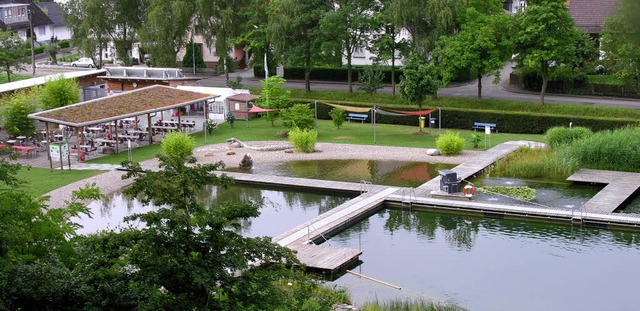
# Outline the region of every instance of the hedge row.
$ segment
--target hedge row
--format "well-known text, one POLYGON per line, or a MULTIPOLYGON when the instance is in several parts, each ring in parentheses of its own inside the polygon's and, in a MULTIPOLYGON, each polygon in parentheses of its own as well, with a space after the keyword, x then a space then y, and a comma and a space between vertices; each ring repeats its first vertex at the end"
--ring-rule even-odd
MULTIPOLYGON (((442 128, 450 128, 471 130, 474 122, 478 122, 495 123, 499 132, 526 134, 544 134, 549 128, 557 126, 568 126, 570 122, 575 126, 582 126, 597 131, 615 129, 631 125, 640 125, 639 120, 587 117, 575 117, 559 115, 543 115, 525 112, 489 111, 449 108, 442 108, 440 112, 442 120, 442 128)), ((405 125, 417 125, 419 121, 417 116, 398 117, 394 116, 377 115, 375 120, 379 123, 405 125)), ((329 112, 333 107, 325 104, 318 104, 318 119, 330 119, 329 112)), ((313 101, 302 99, 294 99, 298 102, 307 102, 313 107, 313 101)), ((365 107, 371 105, 353 103, 348 105, 365 107)), ((438 118, 438 113, 436 110, 431 117, 438 118)), ((371 117, 366 122, 372 122, 371 117)))
MULTIPOLYGON (((344 68, 314 68, 311 72, 311 80, 332 81, 347 81, 348 77, 348 69, 344 68)), ((287 79, 304 80, 305 76, 305 69, 297 67, 287 67, 284 71, 284 78, 287 79)), ((391 69, 381 69, 384 75, 383 78, 383 83, 391 83, 391 69)), ((365 68, 352 68, 352 79, 354 82, 358 81, 359 74, 365 70, 365 68)), ((264 77, 264 66, 255 65, 254 68, 254 76, 259 77, 264 77)), ((400 69, 396 69, 395 74, 396 83, 399 82, 403 71, 400 69)), ((269 68, 269 73, 275 73, 275 68, 269 68)))
MULTIPOLYGON (((584 95, 601 96, 627 97, 632 98, 640 98, 640 94, 632 87, 622 85, 592 84, 585 82, 549 81, 548 80, 547 93, 584 95)), ((530 75, 524 76, 515 73, 511 73, 510 78, 510 82, 527 90, 541 92, 542 80, 540 77, 530 75)))

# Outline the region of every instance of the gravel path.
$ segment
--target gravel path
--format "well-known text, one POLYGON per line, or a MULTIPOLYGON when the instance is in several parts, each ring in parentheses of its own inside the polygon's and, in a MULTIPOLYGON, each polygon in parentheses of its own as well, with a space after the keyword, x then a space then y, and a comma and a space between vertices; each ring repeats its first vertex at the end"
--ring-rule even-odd
MULTIPOLYGON (((460 155, 450 157, 440 156, 428 156, 426 148, 413 148, 329 143, 317 143, 316 152, 308 154, 299 152, 287 153, 283 151, 258 151, 245 148, 235 148, 226 143, 221 143, 195 148, 194 153, 199 163, 213 163, 219 161, 224 161, 226 167, 237 167, 243 156, 248 153, 252 156, 254 164, 265 163, 274 163, 298 160, 348 159, 390 160, 459 164, 480 153, 479 151, 463 151, 460 155)), ((50 207, 60 207, 65 205, 65 201, 70 200, 72 191, 89 184, 95 183, 104 194, 110 194, 132 183, 132 180, 123 180, 124 171, 109 171, 99 175, 75 182, 47 193, 50 197, 49 203, 50 207)), ((255 141, 246 143, 250 146, 271 146, 286 143, 279 141, 255 141)), ((143 169, 158 169, 158 159, 152 159, 141 162, 143 169)))

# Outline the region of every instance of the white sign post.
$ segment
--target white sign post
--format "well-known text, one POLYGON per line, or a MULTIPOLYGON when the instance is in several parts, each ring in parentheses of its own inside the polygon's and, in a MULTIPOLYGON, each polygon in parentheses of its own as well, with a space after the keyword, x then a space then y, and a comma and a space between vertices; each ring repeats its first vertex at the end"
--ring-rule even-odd
POLYGON ((68 159, 68 164, 70 169, 70 157, 68 144, 65 140, 65 142, 57 143, 50 143, 49 148, 50 158, 52 162, 55 158, 60 160, 61 170, 63 170, 63 159, 66 158, 68 159))
POLYGON ((490 140, 491 131, 491 127, 489 126, 485 126, 485 150, 487 147, 487 135, 489 138, 489 146, 491 145, 490 140))

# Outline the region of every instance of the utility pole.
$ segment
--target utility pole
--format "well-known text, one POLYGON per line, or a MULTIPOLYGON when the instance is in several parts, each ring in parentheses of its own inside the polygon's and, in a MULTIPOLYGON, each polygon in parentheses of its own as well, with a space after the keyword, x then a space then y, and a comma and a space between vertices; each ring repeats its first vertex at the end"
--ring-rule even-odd
POLYGON ((36 77, 35 76, 36 72, 35 55, 35 45, 33 28, 32 21, 32 13, 31 9, 28 9, 28 15, 29 27, 31 43, 31 50, 32 70, 32 76, 36 77))
POLYGON ((195 45, 193 33, 192 33, 191 37, 192 45, 192 60, 193 74, 196 74, 196 70, 195 55, 195 45))

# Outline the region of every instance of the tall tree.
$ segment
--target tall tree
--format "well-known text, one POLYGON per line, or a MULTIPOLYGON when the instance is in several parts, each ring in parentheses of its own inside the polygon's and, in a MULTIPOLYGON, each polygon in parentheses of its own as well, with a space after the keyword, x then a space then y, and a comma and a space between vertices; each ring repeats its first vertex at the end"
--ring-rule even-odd
POLYGON ((289 64, 299 63, 304 64, 305 72, 305 88, 306 92, 310 92, 310 78, 311 70, 315 63, 321 62, 323 58, 322 44, 326 38, 320 29, 320 23, 322 19, 327 13, 333 9, 331 0, 310 0, 306 1, 290 0, 274 0, 270 5, 268 13, 268 26, 267 30, 269 41, 273 43, 276 53, 289 64))
POLYGON ((508 32, 512 27, 512 16, 503 12, 501 0, 469 0, 470 5, 465 11, 462 20, 461 30, 457 34, 441 37, 438 42, 438 47, 434 53, 447 77, 452 77, 456 72, 465 71, 477 71, 478 87, 478 99, 482 98, 482 76, 487 75, 495 76, 494 83, 498 83, 500 79, 500 71, 504 66, 504 62, 510 58, 513 52, 512 43, 508 32))
POLYGON ((574 23, 563 0, 542 0, 539 5, 530 4, 527 9, 516 14, 516 32, 513 36, 515 44, 516 60, 519 66, 527 67, 536 71, 542 76, 542 86, 540 96, 540 103, 543 104, 550 73, 560 66, 571 65, 575 58, 575 47, 579 32, 575 27, 574 23))
POLYGON ((106 1, 84 0, 69 0, 63 4, 65 18, 72 31, 72 41, 79 51, 88 57, 92 58, 99 68, 102 67, 104 51, 110 39, 109 33, 112 29, 107 18, 108 7, 106 1), (97 51, 98 58, 96 62, 95 55, 97 51))
POLYGON ((411 36, 411 48, 414 53, 419 53, 423 58, 427 58, 434 46, 436 41, 441 35, 452 34, 458 26, 458 22, 457 18, 466 5, 466 0, 391 0, 389 4, 389 12, 397 29, 405 28, 411 36))
POLYGON ((8 134, 15 136, 21 136, 19 135, 29 136, 33 135, 35 131, 35 120, 28 118, 28 115, 35 112, 39 104, 39 93, 36 88, 36 91, 20 91, 13 94, 11 96, 7 101, 2 113, 3 117, 3 125, 8 134))
POLYGON ((347 62, 347 79, 349 92, 353 92, 352 79, 352 64, 353 54, 357 51, 363 49, 369 45, 370 38, 374 23, 373 13, 378 10, 375 0, 335 0, 334 9, 325 15, 320 24, 322 32, 335 39, 326 41, 330 51, 341 51, 347 62))
POLYGON ((0 72, 6 72, 8 82, 11 82, 11 74, 13 74, 13 70, 25 69, 22 64, 28 61, 26 52, 25 52, 23 40, 16 34, 10 31, 4 31, 0 28, 0 72))
POLYGON ((421 57, 416 54, 412 54, 405 62, 404 69, 404 76, 398 86, 402 98, 416 105, 421 109, 424 102, 429 95, 436 96, 440 83, 434 68, 432 64, 428 64, 422 61, 421 57))
MULTIPOLYGON (((127 66, 131 61, 130 53, 133 43, 139 40, 137 33, 143 25, 144 13, 146 10, 144 0, 108 0, 106 2, 108 11, 107 16, 108 22, 111 27, 109 34, 116 47, 116 52, 119 59, 124 61, 127 66)), ((96 0, 86 0, 89 1, 98 1, 96 0)))
POLYGON ((635 88, 637 92, 640 92, 640 2, 629 0, 621 0, 618 9, 618 15, 609 17, 605 21, 604 28, 601 39, 601 47, 604 53, 603 60, 606 69, 622 80, 626 84, 635 88))
POLYGON ((187 0, 166 1, 160 0, 148 0, 148 5, 145 22, 140 31, 140 36, 143 47, 149 52, 156 66, 174 67, 176 64, 176 57, 178 53, 185 45, 190 40, 190 36, 193 32, 193 28, 195 9, 195 2, 187 0))
POLYGON ((234 65, 234 60, 229 55, 233 48, 233 43, 235 38, 240 35, 242 27, 245 23, 245 14, 242 12, 249 6, 250 0, 221 0, 217 1, 203 0, 196 0, 197 13, 197 26, 196 31, 204 36, 205 42, 209 47, 215 47, 215 52, 218 57, 218 66, 224 69, 225 80, 229 81, 229 71, 234 65))
POLYGON ((381 0, 380 2, 381 6, 379 11, 374 14, 375 27, 372 41, 371 50, 376 56, 374 60, 379 63, 384 63, 390 60, 391 72, 392 94, 395 95, 396 89, 396 68, 397 52, 406 53, 408 46, 406 40, 402 39, 399 39, 400 32, 400 28, 396 27, 393 21, 393 15, 389 4, 394 0, 381 0))
POLYGON ((41 106, 46 110, 61 107, 80 102, 79 89, 78 82, 74 79, 67 79, 60 75, 56 79, 52 79, 46 82, 41 91, 41 106))

